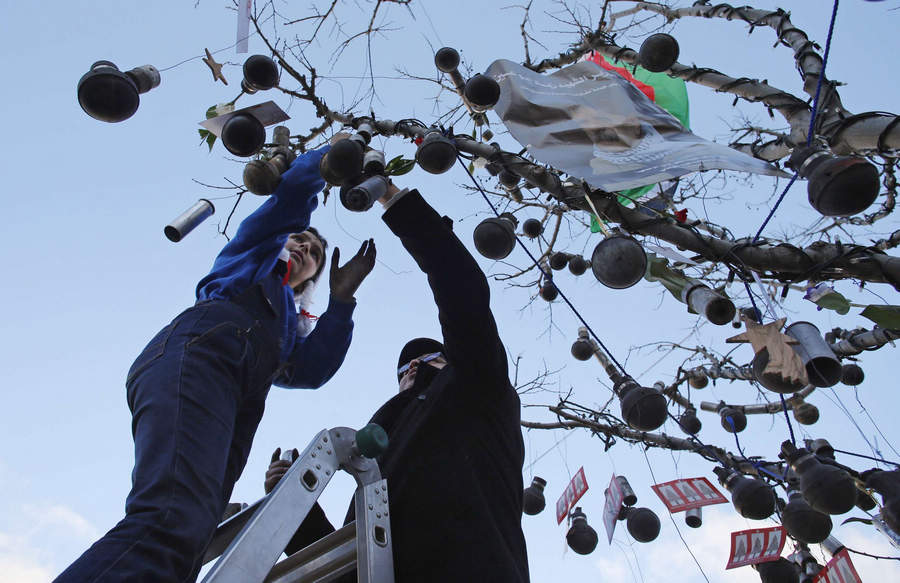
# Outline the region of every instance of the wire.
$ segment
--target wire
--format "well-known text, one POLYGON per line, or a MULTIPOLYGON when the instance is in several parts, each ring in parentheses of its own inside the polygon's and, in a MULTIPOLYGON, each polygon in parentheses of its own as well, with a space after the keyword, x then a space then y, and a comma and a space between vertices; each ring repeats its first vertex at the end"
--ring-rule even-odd
POLYGON ((818 109, 820 93, 831 45, 832 38, 834 29, 839 0, 834 1, 829 29, 827 35, 825 50, 823 54, 823 59, 822 68, 819 75, 811 113, 810 125, 808 130, 807 143, 808 147, 811 143, 818 109))
POLYGON ((877 450, 868 438, 846 406, 842 401, 838 393, 837 393, 832 386, 831 391, 834 396, 834 400, 829 396, 827 392, 822 392, 832 403, 836 404, 854 426, 874 454, 879 454, 877 450))
POLYGON ((886 437, 859 398, 858 387, 854 387, 855 398, 857 402, 870 421, 877 431, 882 437, 890 448, 895 454, 900 455, 896 448, 891 444, 890 440, 886 437))
POLYGON ((900 463, 889 461, 882 458, 865 455, 832 448, 833 452, 842 453, 848 455, 864 458, 884 463, 893 465, 900 466, 900 463))
MULTIPOLYGON (((362 243, 363 240, 347 230, 340 221, 337 211, 337 205, 334 203, 334 218, 335 222, 342 232, 358 243, 362 243)), ((393 268, 382 260, 376 258, 376 262, 389 270, 393 275, 404 275, 412 272, 412 270, 406 270, 398 271, 393 268)))
MULTIPOLYGON (((825 74, 835 23, 839 0, 834 0, 833 9, 827 37, 826 45, 823 57, 822 67, 819 74, 816 91, 813 102, 807 140, 807 147, 811 144, 814 130, 814 126, 818 112, 819 100, 821 88, 825 74)), ((754 244, 769 221, 773 216, 787 193, 798 177, 796 172, 773 207, 754 238, 753 242, 754 244)))
MULTIPOLYGON (((183 60, 173 65, 163 68, 157 70, 160 72, 167 71, 194 60, 203 58, 206 55, 198 55, 183 60)), ((210 52, 214 55, 233 48, 242 41, 256 35, 256 30, 246 37, 237 41, 229 46, 210 52)))
MULTIPOLYGON (((684 546, 694 561, 707 583, 709 583, 709 580, 699 562, 682 535, 680 530, 671 513, 668 513, 669 518, 675 527, 676 531, 684 546)), ((658 483, 654 473, 645 449, 642 450, 642 451, 653 481, 654 483, 658 483)))
POLYGON ((742 457, 753 465, 755 469, 768 475, 780 481, 786 481, 786 474, 782 476, 779 476, 768 470, 758 462, 750 459, 744 452, 740 443, 732 416, 725 416, 725 420, 728 422, 732 429, 732 433, 734 436, 737 448, 742 457))
POLYGON ((536 458, 532 460, 531 464, 527 467, 522 470, 527 471, 532 469, 535 464, 548 454, 555 450, 559 448, 563 441, 567 440, 570 437, 576 433, 572 431, 566 434, 563 438, 555 442, 555 444, 536 458))
POLYGON ((766 226, 773 216, 790 189, 793 185, 799 176, 799 174, 795 173, 783 191, 758 230, 753 239, 751 244, 756 243, 766 226))
POLYGON ((637 578, 634 569, 631 564, 631 560, 626 551, 623 544, 617 539, 612 540, 623 554, 626 560, 626 562, 631 572, 632 580, 636 582, 637 578))
POLYGON ((845 546, 844 545, 844 549, 848 551, 853 553, 863 555, 872 558, 879 559, 900 560, 900 557, 885 556, 875 555, 852 549, 845 546))
POLYGON ((785 399, 783 394, 779 393, 780 398, 782 406, 782 410, 784 414, 790 434, 790 438, 793 445, 796 445, 796 441, 792 424, 789 416, 787 412, 788 407, 785 399))
MULTIPOLYGON (((594 338, 607 355, 623 374, 627 376, 626 370, 618 361, 583 317, 577 309, 566 296, 558 286, 553 282, 551 273, 545 270, 519 237, 514 235, 516 242, 525 252, 545 278, 555 287, 561 297, 572 311, 594 338)), ((458 161, 497 217, 501 216, 495 206, 491 202, 483 188, 470 171, 468 167, 460 156, 457 156, 458 161)))

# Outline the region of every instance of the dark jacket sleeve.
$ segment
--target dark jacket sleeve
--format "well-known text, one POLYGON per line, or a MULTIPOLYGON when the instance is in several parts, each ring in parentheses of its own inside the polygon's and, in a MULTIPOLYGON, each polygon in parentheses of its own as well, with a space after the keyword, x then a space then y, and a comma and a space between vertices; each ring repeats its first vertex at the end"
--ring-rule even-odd
POLYGON ((452 231, 450 220, 441 218, 417 191, 413 190, 404 195, 386 210, 383 219, 427 276, 438 310, 447 360, 461 376, 480 380, 479 386, 508 388, 508 370, 506 354, 499 337, 496 324, 490 309, 489 287, 486 278, 473 257, 452 231))
POLYGON ((284 551, 288 556, 308 546, 314 542, 335 531, 335 529, 330 522, 319 504, 315 503, 306 517, 286 547, 284 551))

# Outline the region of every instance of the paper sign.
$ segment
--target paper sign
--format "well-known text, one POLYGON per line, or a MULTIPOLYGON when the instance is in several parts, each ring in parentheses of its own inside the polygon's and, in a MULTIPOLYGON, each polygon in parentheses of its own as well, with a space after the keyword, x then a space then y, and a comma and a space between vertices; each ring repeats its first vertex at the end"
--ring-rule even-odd
POLYGON ((624 495, 620 487, 615 474, 613 474, 609 486, 605 491, 605 496, 606 500, 603 512, 603 521, 608 537, 609 545, 611 543, 620 510, 622 506, 624 495))
POLYGON ((248 53, 248 48, 249 29, 252 0, 240 0, 238 14, 236 42, 236 53, 248 53))
POLYGON ((751 564, 755 564, 779 560, 786 539, 784 527, 779 526, 770 528, 745 530, 731 533, 731 550, 726 569, 730 569, 751 564))
POLYGON ((850 559, 847 549, 843 549, 835 554, 822 571, 813 579, 813 583, 862 583, 861 579, 854 567, 850 559))
POLYGON ((218 137, 220 137, 222 129, 226 122, 232 117, 236 115, 246 113, 251 115, 260 121, 264 127, 290 119, 290 118, 279 106, 272 101, 269 101, 237 110, 200 122, 200 125, 218 137))
POLYGON ((704 477, 681 479, 651 486, 654 491, 667 507, 671 514, 691 509, 714 504, 726 503, 727 499, 704 477))
POLYGON ((575 474, 556 504, 557 521, 559 525, 574 506, 577 501, 581 498, 588 488, 583 468, 582 466, 575 474))

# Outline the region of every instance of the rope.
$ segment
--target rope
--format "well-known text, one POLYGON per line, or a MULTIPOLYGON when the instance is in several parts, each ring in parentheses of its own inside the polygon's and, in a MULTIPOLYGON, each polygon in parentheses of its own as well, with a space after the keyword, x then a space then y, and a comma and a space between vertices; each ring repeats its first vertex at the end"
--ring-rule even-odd
MULTIPOLYGON (((672 514, 668 512, 668 515, 675 529, 685 548, 688 552, 706 581, 710 582, 698 560, 685 540, 672 514)), ((658 483, 654 473, 645 449, 642 452, 654 483, 658 483)))
MULTIPOLYGON (((814 127, 817 116, 819 104, 819 100, 830 50, 839 2, 839 0, 834 0, 832 15, 828 31, 822 66, 819 76, 813 102, 807 140, 807 146, 811 145, 814 132, 814 127)), ((773 216, 787 193, 798 177, 796 172, 773 207, 754 238, 753 242, 754 244, 769 221, 773 216)))
POLYGON ((835 0, 834 3, 829 28, 827 35, 825 50, 823 56, 823 61, 817 84, 816 92, 814 98, 810 122, 807 139, 807 147, 811 144, 818 107, 821 88, 823 81, 831 44, 838 7, 839 0, 835 0))
MULTIPOLYGON (((782 481, 786 481, 786 475, 780 476, 766 469, 762 464, 747 457, 743 450, 739 440, 738 435, 732 416, 725 416, 725 420, 728 422, 732 429, 732 433, 734 436, 737 448, 742 457, 753 465, 754 468, 758 471, 767 474, 777 480, 782 481)), ((793 432, 792 434, 792 440, 793 438, 793 432)))
POLYGON ((894 462, 889 461, 882 458, 865 455, 832 448, 836 452, 844 454, 872 460, 880 462, 897 466, 900 466, 900 463, 894 462))
POLYGON ((796 446, 796 441, 793 428, 787 410, 788 409, 786 401, 783 394, 778 393, 782 404, 782 410, 784 414, 787 424, 789 431, 792 444, 796 446))
MULTIPOLYGON (((817 116, 820 96, 832 40, 839 0, 834 0, 833 8, 829 26, 821 70, 818 79, 812 107, 807 139, 807 146, 811 145, 814 132, 815 123, 817 116)), ((751 245, 756 243, 765 228, 774 215, 790 189, 797 180, 799 173, 795 172, 753 238, 751 245)), ((762 324, 762 315, 757 307, 752 293, 749 284, 743 274, 739 274, 745 285, 758 322, 762 324)), ((787 412, 787 408, 784 397, 780 395, 786 420, 792 444, 797 445, 791 420, 787 412)))

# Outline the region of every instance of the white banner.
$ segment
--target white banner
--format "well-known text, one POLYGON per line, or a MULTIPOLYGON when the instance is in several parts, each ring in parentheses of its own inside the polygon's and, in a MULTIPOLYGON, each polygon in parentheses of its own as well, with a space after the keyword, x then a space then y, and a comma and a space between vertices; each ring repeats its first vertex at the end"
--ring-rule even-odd
POLYGON ((249 49, 248 44, 250 20, 250 16, 252 5, 252 0, 240 0, 238 14, 236 43, 236 53, 247 53, 249 49))
POLYGON ((519 143, 526 147, 534 158, 574 177, 585 180, 591 187, 611 192, 657 183, 697 171, 723 169, 779 176, 788 176, 773 166, 729 147, 700 138, 684 128, 678 120, 657 105, 633 85, 616 73, 608 71, 593 62, 582 62, 565 67, 549 75, 540 74, 508 60, 496 60, 485 73, 499 83, 501 91, 500 99, 493 109, 519 143))

